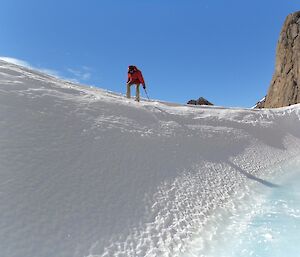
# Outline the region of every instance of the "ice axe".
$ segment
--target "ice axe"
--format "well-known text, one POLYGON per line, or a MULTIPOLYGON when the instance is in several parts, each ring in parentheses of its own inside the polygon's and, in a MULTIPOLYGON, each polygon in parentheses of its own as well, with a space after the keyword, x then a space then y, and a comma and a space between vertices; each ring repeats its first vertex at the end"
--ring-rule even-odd
POLYGON ((148 99, 150 102, 150 99, 147 92, 145 85, 143 88, 148 99))

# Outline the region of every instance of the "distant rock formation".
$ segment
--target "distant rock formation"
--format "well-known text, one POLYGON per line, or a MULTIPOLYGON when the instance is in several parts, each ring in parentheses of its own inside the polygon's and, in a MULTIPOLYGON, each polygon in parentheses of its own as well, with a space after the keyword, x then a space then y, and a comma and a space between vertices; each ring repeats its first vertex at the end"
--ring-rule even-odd
POLYGON ((278 43, 277 47, 276 56, 276 61, 275 72, 272 79, 267 95, 264 105, 265 108, 273 108, 287 106, 295 104, 300 102, 300 30, 300 11, 295 13, 288 15, 283 26, 278 43))
POLYGON ((187 102, 187 104, 194 105, 213 105, 213 104, 204 98, 202 97, 201 97, 197 100, 191 100, 187 102))

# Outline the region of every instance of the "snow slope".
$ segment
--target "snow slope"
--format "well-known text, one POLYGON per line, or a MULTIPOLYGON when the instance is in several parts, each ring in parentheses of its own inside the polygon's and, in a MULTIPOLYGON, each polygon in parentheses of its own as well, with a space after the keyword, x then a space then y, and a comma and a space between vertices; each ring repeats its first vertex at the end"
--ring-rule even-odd
POLYGON ((112 92, 76 85, 41 73, 0 61, 0 256, 28 257, 171 256, 191 256, 189 249, 194 240, 208 237, 205 227, 215 209, 240 194, 242 185, 259 183, 269 187, 277 186, 264 179, 267 170, 281 162, 298 156, 300 151, 300 105, 273 110, 230 109, 215 107, 184 106, 156 101, 137 103, 112 92))

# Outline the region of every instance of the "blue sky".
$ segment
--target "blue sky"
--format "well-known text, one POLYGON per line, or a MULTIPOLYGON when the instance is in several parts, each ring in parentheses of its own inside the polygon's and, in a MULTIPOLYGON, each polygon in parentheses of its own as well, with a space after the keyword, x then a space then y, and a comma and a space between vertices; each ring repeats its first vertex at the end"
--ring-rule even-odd
POLYGON ((127 66, 131 64, 137 65, 143 72, 151 98, 181 103, 203 96, 217 105, 250 107, 266 94, 274 70, 276 44, 285 18, 289 13, 300 10, 299 1, 275 0, 130 0, 19 0, 2 0, 0 11, 0 30, 1 36, 0 55, 25 61, 27 65, 54 73, 62 77, 78 80, 82 83, 124 93, 127 73, 127 66))

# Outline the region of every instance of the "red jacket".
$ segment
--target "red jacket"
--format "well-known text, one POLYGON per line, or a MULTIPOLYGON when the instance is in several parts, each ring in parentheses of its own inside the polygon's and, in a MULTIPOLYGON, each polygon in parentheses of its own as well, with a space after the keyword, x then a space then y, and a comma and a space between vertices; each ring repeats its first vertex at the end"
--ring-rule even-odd
POLYGON ((143 84, 141 85, 145 86, 145 84, 143 76, 140 70, 138 70, 134 65, 133 73, 130 73, 128 70, 128 78, 127 83, 130 84, 143 84))

